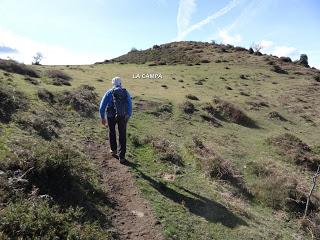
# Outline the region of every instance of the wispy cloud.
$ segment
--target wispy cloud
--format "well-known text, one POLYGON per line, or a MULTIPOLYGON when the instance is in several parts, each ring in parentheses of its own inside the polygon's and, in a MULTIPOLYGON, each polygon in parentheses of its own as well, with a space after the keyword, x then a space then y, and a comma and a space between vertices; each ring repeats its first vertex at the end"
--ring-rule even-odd
POLYGON ((261 47, 261 52, 274 55, 280 57, 286 56, 287 57, 297 57, 299 53, 298 49, 297 49, 293 47, 286 46, 282 46, 276 45, 273 41, 267 40, 263 40, 258 43, 261 47))
MULTIPOLYGON (((201 21, 190 26, 188 24, 187 27, 184 25, 183 26, 184 30, 179 32, 179 28, 181 30, 181 24, 182 22, 177 21, 178 27, 178 34, 176 38, 177 41, 182 40, 189 34, 195 30, 199 29, 204 26, 208 24, 214 20, 226 14, 234 8, 239 4, 240 0, 233 0, 230 2, 224 7, 218 11, 209 16, 201 21)), ((180 4, 179 6, 179 10, 180 10, 181 5, 180 4)), ((186 2, 182 0, 180 2, 180 3, 181 4, 181 2, 186 2)), ((178 10, 178 15, 179 17, 179 12, 178 10)))
POLYGON ((293 47, 283 46, 276 46, 272 52, 272 54, 278 56, 278 57, 285 56, 295 56, 299 54, 297 53, 299 53, 297 49, 293 47))
POLYGON ((232 35, 227 32, 228 31, 220 30, 218 36, 222 39, 222 43, 227 44, 232 44, 234 45, 240 43, 242 40, 242 38, 240 34, 238 34, 232 35))
POLYGON ((192 14, 195 12, 196 6, 196 1, 194 0, 180 0, 178 12, 177 17, 177 22, 178 36, 180 36, 188 27, 189 26, 192 14))
POLYGON ((18 51, 16 49, 8 47, 9 46, 0 46, 0 54, 4 54, 17 53, 18 51))
POLYGON ((269 49, 275 44, 271 41, 267 40, 262 40, 261 42, 260 40, 259 46, 260 44, 261 48, 267 50, 265 49, 269 49))
POLYGON ((13 51, 0 51, 0 58, 8 58, 16 60, 20 62, 31 63, 33 57, 37 52, 41 52, 44 56, 42 63, 45 64, 86 64, 93 63, 97 61, 101 61, 107 58, 107 56, 99 57, 92 54, 87 55, 83 54, 75 53, 65 48, 58 46, 50 45, 35 41, 35 40, 21 36, 0 27, 0 46, 4 46, 6 50, 10 49, 13 51))

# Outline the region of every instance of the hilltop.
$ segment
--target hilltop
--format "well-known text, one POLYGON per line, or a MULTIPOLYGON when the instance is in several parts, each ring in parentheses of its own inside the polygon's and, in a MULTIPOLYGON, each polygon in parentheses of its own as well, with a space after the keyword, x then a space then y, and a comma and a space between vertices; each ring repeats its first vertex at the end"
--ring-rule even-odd
POLYGON ((311 199, 307 220, 301 220, 311 185, 311 179, 320 162, 320 71, 291 60, 254 52, 240 47, 196 42, 174 42, 139 51, 135 50, 117 58, 99 64, 80 66, 32 66, 19 64, 12 61, 0 60, 0 218, 0 236, 5 239, 61 236, 80 239, 139 239, 136 226, 145 226, 146 221, 139 222, 135 203, 125 204, 124 199, 133 197, 147 202, 139 206, 139 211, 146 211, 146 217, 152 222, 151 231, 160 231, 165 239, 316 239, 320 237, 319 221, 320 197, 318 185, 311 199), (106 130, 100 126, 97 111, 99 100, 110 86, 110 81, 116 74, 124 78, 124 85, 133 96, 134 112, 128 126, 129 156, 130 166, 119 166, 107 153, 105 146, 106 130), (162 75, 161 79, 134 79, 133 74, 158 73, 162 75), (132 214, 135 218, 130 229, 125 227, 126 219, 132 220, 132 214), (125 185, 121 184, 122 175, 128 180, 125 185))

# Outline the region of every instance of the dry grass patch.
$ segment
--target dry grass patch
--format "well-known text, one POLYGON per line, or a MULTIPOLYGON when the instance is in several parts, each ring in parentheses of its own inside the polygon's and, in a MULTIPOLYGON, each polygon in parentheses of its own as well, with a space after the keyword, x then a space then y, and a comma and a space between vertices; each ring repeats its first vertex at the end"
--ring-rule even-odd
POLYGON ((70 92, 67 91, 63 93, 63 94, 59 96, 59 100, 60 104, 66 105, 70 105, 73 109, 81 115, 85 117, 92 117, 97 113, 98 109, 98 95, 95 91, 95 88, 91 86, 87 85, 83 85, 78 88, 70 92))
POLYGON ((182 157, 180 155, 177 150, 177 145, 176 147, 175 143, 169 141, 169 140, 161 138, 152 138, 154 139, 149 139, 150 143, 159 154, 159 159, 164 162, 170 162, 174 164, 179 166, 183 166, 184 164, 182 157))
POLYGON ((243 177, 240 172, 232 163, 232 162, 223 158, 219 155, 212 149, 210 149, 205 145, 203 143, 197 136, 193 136, 192 140, 193 142, 192 149, 200 167, 204 172, 210 179, 222 180, 227 182, 234 186, 238 189, 247 197, 251 197, 251 194, 244 181, 243 177))
POLYGON ((71 76, 67 75, 65 72, 58 70, 49 70, 47 73, 48 77, 52 79, 52 84, 55 85, 59 86, 64 85, 70 86, 71 85, 70 81, 72 80, 71 76))
POLYGON ((26 64, 21 64, 13 60, 6 60, 0 59, 0 69, 1 69, 8 72, 24 75, 26 75, 30 77, 39 77, 39 74, 29 66, 25 65, 26 64))
POLYGON ((213 100, 214 106, 213 106, 215 110, 214 111, 216 114, 229 121, 243 126, 250 127, 258 127, 255 123, 251 118, 246 115, 244 111, 232 103, 229 102, 215 97, 213 100))
MULTIPOLYGON (((294 173, 288 171, 273 161, 264 161, 260 162, 251 162, 249 166, 253 174, 257 177, 256 179, 250 188, 256 197, 260 202, 277 210, 283 210, 300 215, 304 212, 309 191, 308 185, 294 173)), ((314 194, 311 198, 310 207, 310 211, 318 210, 320 206, 320 198, 319 194, 314 194)))
POLYGON ((320 157, 312 152, 310 147, 299 138, 289 133, 285 133, 276 137, 270 138, 267 141, 268 143, 277 148, 278 152, 292 163, 303 166, 309 170, 316 171, 319 164, 320 164, 320 157))

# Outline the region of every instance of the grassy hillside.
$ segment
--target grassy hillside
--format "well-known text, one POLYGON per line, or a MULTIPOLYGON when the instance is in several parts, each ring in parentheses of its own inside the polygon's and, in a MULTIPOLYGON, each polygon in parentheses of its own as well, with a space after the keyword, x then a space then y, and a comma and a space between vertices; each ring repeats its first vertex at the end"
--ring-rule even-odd
POLYGON ((110 78, 119 75, 124 79, 124 85, 133 96, 134 112, 128 126, 129 150, 128 158, 142 194, 151 203, 166 239, 306 239, 319 238, 319 208, 320 204, 319 187, 311 200, 309 221, 301 221, 312 176, 320 161, 320 94, 319 71, 275 57, 250 53, 246 50, 229 46, 190 42, 183 42, 156 46, 149 50, 132 52, 106 63, 87 66, 19 66, 28 70, 17 70, 13 62, 2 61, 0 69, 0 204, 0 237, 8 238, 44 236, 49 238, 55 235, 72 239, 98 239, 113 238, 107 212, 113 207, 108 203, 104 188, 99 182, 99 170, 88 145, 104 143, 106 130, 100 126, 97 111, 98 102, 110 85, 110 78), (162 79, 135 79, 132 75, 158 73, 162 75, 162 79), (48 226, 57 226, 50 230, 48 226))

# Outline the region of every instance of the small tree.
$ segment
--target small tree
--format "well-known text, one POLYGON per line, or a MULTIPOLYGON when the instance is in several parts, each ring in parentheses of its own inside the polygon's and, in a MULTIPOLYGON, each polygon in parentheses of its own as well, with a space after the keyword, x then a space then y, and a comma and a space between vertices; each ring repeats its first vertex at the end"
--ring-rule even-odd
POLYGON ((253 43, 251 46, 251 47, 254 51, 255 52, 260 52, 260 50, 264 47, 262 45, 257 43, 253 43))
POLYGON ((43 54, 41 52, 37 52, 35 56, 33 56, 33 60, 32 64, 35 65, 40 65, 40 63, 43 58, 43 54))
POLYGON ((302 65, 306 67, 309 67, 308 60, 308 56, 305 54, 301 54, 300 56, 300 60, 298 62, 302 65))
POLYGON ((131 52, 138 52, 138 49, 134 47, 132 47, 130 51, 131 52))

